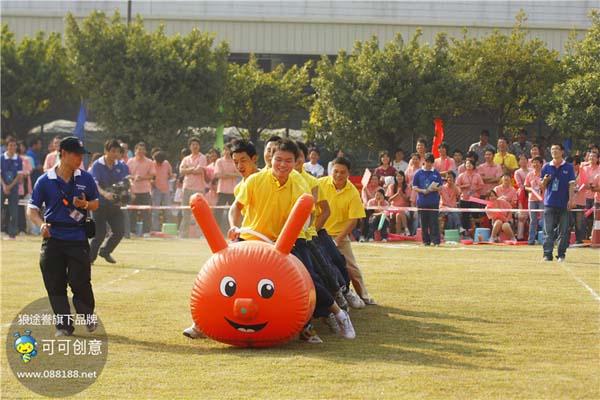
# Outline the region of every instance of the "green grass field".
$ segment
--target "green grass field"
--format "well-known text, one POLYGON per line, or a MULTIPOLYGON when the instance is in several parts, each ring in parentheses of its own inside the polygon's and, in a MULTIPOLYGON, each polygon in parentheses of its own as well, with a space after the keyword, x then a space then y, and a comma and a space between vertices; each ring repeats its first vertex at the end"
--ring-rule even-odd
MULTIPOLYGON (((481 399, 600 399, 600 251, 588 248, 569 249, 566 263, 541 263, 541 246, 443 246, 439 248, 394 244, 356 244, 354 250, 372 295, 380 305, 350 312, 358 336, 353 342, 333 335, 319 320, 315 325, 325 344, 311 345, 295 340, 271 349, 239 349, 206 339, 193 341, 181 336, 181 330, 190 324, 189 295, 195 276, 210 254, 205 240, 140 239, 123 241, 113 255, 120 262, 113 266, 100 259, 93 267, 93 282, 99 315, 109 337, 109 352, 106 366, 95 384, 74 397, 96 399, 181 399, 396 399, 400 398, 481 399)), ((2 241, 1 304, 2 337, 5 342, 12 318, 27 304, 46 295, 38 265, 40 238, 22 238, 17 242, 2 241)), ((16 381, 2 353, 1 398, 38 398, 16 381)))

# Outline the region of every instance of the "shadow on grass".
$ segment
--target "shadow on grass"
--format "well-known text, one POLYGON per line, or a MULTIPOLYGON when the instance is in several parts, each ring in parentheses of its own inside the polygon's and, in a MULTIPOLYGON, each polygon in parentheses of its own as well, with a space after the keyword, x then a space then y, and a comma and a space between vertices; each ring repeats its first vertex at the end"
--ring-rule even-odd
MULTIPOLYGON (((351 314, 357 334, 356 340, 346 340, 329 332, 325 324, 318 321, 313 322, 324 342, 323 344, 314 344, 302 343, 297 338, 277 347, 253 349, 241 348, 219 344, 209 339, 190 340, 181 336, 181 340, 189 342, 183 344, 137 339, 133 337, 114 335, 109 336, 112 343, 138 347, 140 351, 173 353, 187 355, 195 354, 199 355, 218 354, 226 356, 255 357, 262 360, 266 357, 283 358, 298 356, 326 359, 338 363, 363 365, 370 362, 377 362, 402 365, 408 364, 443 368, 484 369, 502 370, 492 366, 495 362, 482 360, 496 356, 496 351, 491 347, 494 343, 484 339, 484 334, 475 333, 469 328, 458 325, 491 324, 489 320, 436 313, 418 312, 388 307, 377 306, 355 311, 351 314)), ((179 330, 172 335, 181 335, 179 330)))

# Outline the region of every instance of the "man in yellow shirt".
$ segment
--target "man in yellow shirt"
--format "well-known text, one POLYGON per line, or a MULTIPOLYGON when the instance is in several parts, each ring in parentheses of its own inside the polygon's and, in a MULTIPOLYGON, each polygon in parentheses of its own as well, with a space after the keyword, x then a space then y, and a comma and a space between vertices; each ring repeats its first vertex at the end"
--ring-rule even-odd
POLYGON ((514 155, 508 152, 509 149, 508 144, 508 140, 504 137, 499 137, 497 144, 497 153, 495 154, 493 159, 494 163, 502 167, 504 173, 508 173, 513 174, 515 170, 519 169, 518 161, 514 155))
POLYGON ((358 220, 366 216, 359 192, 349 179, 351 165, 349 160, 340 156, 334 160, 332 175, 319 179, 319 185, 324 197, 328 201, 330 209, 330 216, 325 222, 317 218, 316 230, 324 228, 332 237, 337 247, 346 259, 347 268, 353 285, 360 299, 355 299, 356 295, 351 290, 346 294, 346 298, 351 306, 359 308, 365 304, 376 305, 375 301, 370 297, 363 278, 360 267, 356 263, 348 236, 355 227, 358 220))

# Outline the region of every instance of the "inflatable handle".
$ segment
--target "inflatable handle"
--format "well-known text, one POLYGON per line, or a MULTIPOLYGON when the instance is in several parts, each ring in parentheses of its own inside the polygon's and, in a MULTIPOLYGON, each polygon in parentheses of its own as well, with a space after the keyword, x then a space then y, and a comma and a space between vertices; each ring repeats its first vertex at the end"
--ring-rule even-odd
POLYGON ((209 205, 205 198, 199 192, 190 197, 190 207, 197 222, 202 230, 213 253, 216 253, 228 247, 227 243, 212 213, 209 205))
POLYGON ((275 244, 276 249, 285 254, 289 254, 305 223, 313 210, 314 202, 312 195, 308 194, 303 194, 296 202, 282 230, 282 231, 275 244))

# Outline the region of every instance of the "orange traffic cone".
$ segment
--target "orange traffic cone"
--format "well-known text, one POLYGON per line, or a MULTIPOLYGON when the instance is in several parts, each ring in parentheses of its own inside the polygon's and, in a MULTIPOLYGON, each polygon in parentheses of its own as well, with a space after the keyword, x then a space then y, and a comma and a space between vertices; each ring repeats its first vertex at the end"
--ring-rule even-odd
POLYGON ((595 217, 593 225, 593 229, 591 241, 591 247, 595 248, 600 247, 600 209, 596 209, 595 212, 595 217))

